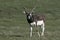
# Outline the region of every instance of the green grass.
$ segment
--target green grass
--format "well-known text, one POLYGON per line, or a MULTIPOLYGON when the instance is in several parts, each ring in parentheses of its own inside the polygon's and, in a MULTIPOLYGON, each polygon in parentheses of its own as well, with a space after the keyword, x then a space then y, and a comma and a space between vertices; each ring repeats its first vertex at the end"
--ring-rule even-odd
MULTIPOLYGON (((0 0, 0 40, 60 40, 60 0, 0 0), (24 9, 22 8, 25 7, 29 9, 32 9, 36 4, 36 9, 34 10, 36 13, 40 13, 45 15, 46 16, 46 20, 45 25, 46 23, 45 28, 45 35, 44 36, 39 38, 36 33, 34 33, 32 38, 29 37, 29 33, 30 29, 29 31, 29 25, 26 20, 25 15, 23 13, 24 9)), ((34 29, 33 31, 35 32, 34 29)))

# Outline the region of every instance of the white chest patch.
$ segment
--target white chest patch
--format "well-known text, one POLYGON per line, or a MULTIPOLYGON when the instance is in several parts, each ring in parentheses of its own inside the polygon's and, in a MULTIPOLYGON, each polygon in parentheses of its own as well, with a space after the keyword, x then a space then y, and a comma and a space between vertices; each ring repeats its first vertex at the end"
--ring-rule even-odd
MULTIPOLYGON (((44 21, 42 20, 38 21, 37 21, 37 25, 41 25, 44 24, 44 21)), ((36 25, 36 22, 32 22, 31 25, 33 25, 31 26, 36 25)))

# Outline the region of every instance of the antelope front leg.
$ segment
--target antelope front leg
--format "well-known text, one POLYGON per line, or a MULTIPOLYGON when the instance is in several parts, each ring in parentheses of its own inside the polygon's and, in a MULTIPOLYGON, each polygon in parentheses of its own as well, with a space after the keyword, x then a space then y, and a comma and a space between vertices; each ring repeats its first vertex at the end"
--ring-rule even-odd
POLYGON ((30 37, 32 37, 32 27, 30 27, 30 37))
POLYGON ((44 30, 45 30, 44 24, 41 26, 42 30, 41 36, 45 35, 44 34, 44 30))

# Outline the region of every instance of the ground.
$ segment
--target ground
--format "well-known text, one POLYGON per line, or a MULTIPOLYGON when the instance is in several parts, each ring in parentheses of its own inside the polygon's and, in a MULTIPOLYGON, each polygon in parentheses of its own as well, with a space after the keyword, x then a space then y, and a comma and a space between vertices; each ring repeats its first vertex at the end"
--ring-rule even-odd
MULTIPOLYGON (((0 40, 60 40, 60 0, 0 0, 0 40), (22 8, 25 7, 29 9, 32 9, 35 5, 36 7, 37 8, 33 11, 38 14, 38 13, 43 14, 46 16, 45 29, 45 35, 44 36, 39 38, 36 33, 34 33, 32 38, 29 37, 29 33, 30 29, 29 30, 29 25, 26 20, 26 17, 23 13, 24 9, 22 8)), ((35 32, 34 29, 33 31, 35 32)))

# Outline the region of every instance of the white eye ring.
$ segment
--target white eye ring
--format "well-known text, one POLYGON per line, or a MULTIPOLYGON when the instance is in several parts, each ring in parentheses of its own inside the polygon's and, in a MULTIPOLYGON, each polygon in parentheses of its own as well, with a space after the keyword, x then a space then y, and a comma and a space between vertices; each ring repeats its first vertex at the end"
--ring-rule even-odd
POLYGON ((29 15, 32 16, 32 14, 29 15))

